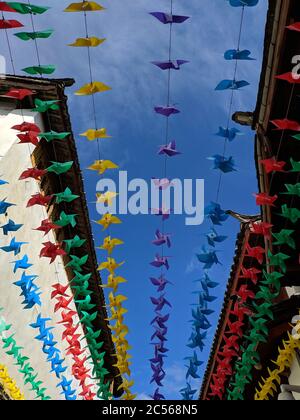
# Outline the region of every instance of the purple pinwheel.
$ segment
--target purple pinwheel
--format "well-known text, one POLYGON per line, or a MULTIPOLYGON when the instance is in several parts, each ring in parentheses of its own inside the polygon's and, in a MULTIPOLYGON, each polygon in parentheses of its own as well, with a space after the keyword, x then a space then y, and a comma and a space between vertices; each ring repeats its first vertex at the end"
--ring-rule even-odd
POLYGON ((170 209, 160 208, 158 209, 151 209, 151 214, 153 214, 157 216, 162 216, 162 220, 164 221, 168 219, 169 219, 170 214, 171 210, 170 209))
POLYGON ((162 107, 164 106, 156 106, 154 109, 156 113, 157 113, 166 117, 168 117, 172 115, 180 113, 180 110, 172 106, 162 107))
POLYGON ((170 144, 160 146, 158 153, 160 155, 166 155, 169 157, 173 157, 182 153, 176 150, 176 143, 177 142, 173 141, 169 143, 170 144))
POLYGON ((163 70, 167 70, 171 69, 176 70, 180 70, 181 65, 188 63, 190 62, 186 60, 173 60, 164 62, 157 61, 151 62, 158 67, 163 70))
POLYGON ((151 368, 153 372, 153 375, 150 383, 156 382, 157 385, 161 387, 162 385, 161 381, 165 378, 166 374, 160 365, 157 365, 151 364, 151 368))
POLYGON ((155 337, 162 342, 163 342, 167 341, 166 337, 165 337, 168 331, 167 327, 161 329, 157 327, 155 327, 155 331, 151 338, 152 341, 155 337))
POLYGON ((165 397, 161 394, 160 393, 159 388, 157 388, 152 396, 151 394, 150 397, 151 398, 156 401, 165 400, 165 397))
POLYGON ((150 298, 153 305, 156 305, 155 311, 158 312, 159 312, 163 309, 165 305, 169 305, 167 306, 172 307, 170 303, 165 299, 165 295, 161 295, 161 296, 157 298, 153 297, 150 298))
POLYGON ((162 23, 165 24, 170 24, 175 23, 179 24, 184 22, 190 18, 188 16, 184 16, 176 15, 160 12, 152 12, 149 14, 153 16, 157 19, 162 23))
POLYGON ((163 343, 150 343, 153 344, 155 347, 155 354, 160 353, 164 354, 170 351, 168 350, 170 349, 165 348, 163 343))
POLYGON ((151 325, 153 325, 155 322, 161 328, 165 328, 165 325, 164 325, 169 319, 170 315, 168 314, 164 316, 158 313, 155 318, 151 321, 151 325))
POLYGON ((161 256, 158 254, 156 254, 155 259, 155 260, 150 263, 153 266, 157 268, 162 268, 160 267, 165 266, 168 271, 169 269, 169 264, 168 259, 171 257, 165 256, 161 256))
POLYGON ((170 234, 163 234, 157 229, 155 234, 156 238, 152 243, 157 246, 163 245, 166 244, 169 248, 171 247, 170 234))
POLYGON ((162 274, 160 277, 156 278, 151 277, 150 279, 153 285, 157 287, 157 292, 162 292, 164 291, 167 284, 172 284, 171 282, 166 279, 162 274))
POLYGON ((161 179, 153 178, 152 177, 154 185, 161 190, 165 190, 171 186, 173 186, 173 184, 169 179, 165 178, 161 179))
POLYGON ((151 363, 158 364, 160 364, 162 366, 164 363, 164 358, 168 357, 167 356, 163 354, 159 354, 157 350, 155 348, 155 354, 154 358, 150 359, 149 359, 151 363))

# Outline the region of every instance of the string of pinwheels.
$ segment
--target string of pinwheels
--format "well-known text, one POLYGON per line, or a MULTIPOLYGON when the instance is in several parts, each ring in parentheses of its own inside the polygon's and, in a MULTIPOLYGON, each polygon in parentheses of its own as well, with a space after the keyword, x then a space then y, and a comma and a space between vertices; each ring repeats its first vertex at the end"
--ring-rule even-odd
POLYGON ((9 374, 7 367, 4 365, 0 364, 0 383, 3 387, 4 389, 9 395, 12 400, 23 400, 25 399, 24 395, 17 385, 15 380, 12 379, 9 374))
MULTIPOLYGON (((97 351, 103 344, 95 341, 99 336, 100 332, 94 332, 92 322, 96 318, 97 312, 90 315, 85 311, 91 309, 90 296, 92 292, 88 289, 88 280, 91 274, 82 275, 82 267, 87 260, 88 256, 80 258, 76 257, 71 249, 80 247, 84 242, 77 235, 73 238, 65 241, 67 250, 71 260, 69 266, 73 268, 75 276, 73 280, 74 289, 79 289, 81 296, 84 296, 84 300, 74 300, 80 307, 79 315, 87 330, 86 338, 94 360, 97 364, 98 371, 103 370, 103 364, 99 363, 102 354, 97 351)), ((65 327, 63 339, 68 341, 69 347, 67 352, 72 355, 74 362, 72 369, 73 376, 80 381, 82 389, 81 396, 86 399, 93 399, 92 385, 87 385, 86 380, 90 377, 89 370, 85 367, 87 359, 78 357, 84 352, 80 340, 73 337, 78 327, 74 322, 75 313, 68 307, 73 298, 67 299, 66 288, 58 283, 53 286, 55 290, 51 295, 57 300, 55 311, 62 309, 62 322, 65 327)), ((34 111, 45 112, 48 117, 50 132, 44 133, 34 124, 24 123, 14 128, 26 133, 18 135, 22 143, 30 143, 37 145, 40 140, 51 142, 64 139, 71 133, 56 133, 52 130, 48 110, 58 110, 57 101, 44 101, 36 98, 34 111)), ((35 168, 30 168, 21 175, 20 179, 32 178, 37 179, 49 172, 56 173, 59 177, 72 167, 73 162, 60 162, 55 161, 48 169, 42 170, 35 168)), ((47 233, 52 229, 57 229, 71 225, 73 229, 76 225, 75 215, 61 212, 60 219, 54 223, 45 218, 38 230, 47 233)), ((31 17, 33 32, 18 37, 23 40, 34 39, 38 62, 38 66, 31 70, 25 69, 32 74, 48 74, 45 66, 40 66, 39 52, 36 38, 45 38, 43 33, 35 31, 32 15, 31 17)), ((62 248, 62 244, 56 244, 48 241, 41 252, 41 256, 50 258, 52 263, 57 256, 67 254, 62 248)), ((63 192, 55 195, 56 203, 68 203, 78 198, 68 189, 63 192)), ((30 199, 28 205, 47 205, 53 197, 47 197, 37 194, 30 199)), ((73 393, 70 387, 70 382, 64 378, 62 386, 66 391, 69 399, 74 399, 73 393)), ((14 94, 17 99, 22 99, 17 96, 25 93, 14 90, 9 94, 14 94)), ((33 8, 28 1, 27 14, 33 8)), ((40 13, 47 10, 49 8, 39 8, 40 13)), ((38 326, 44 328, 43 321, 39 321, 43 324, 38 326)), ((33 92, 24 92, 29 95, 33 92)), ((54 66, 50 66, 54 72, 54 66)), ((9 44, 10 54, 11 49, 9 44)))
POLYGON ((210 271, 215 264, 219 264, 219 260, 217 256, 216 245, 223 243, 228 237, 218 233, 214 227, 220 226, 227 220, 228 216, 219 203, 223 175, 236 171, 233 157, 226 157, 227 145, 234 140, 236 136, 241 134, 239 130, 230 126, 230 119, 232 112, 235 92, 243 87, 250 85, 245 80, 237 80, 237 75, 238 65, 240 61, 248 61, 252 60, 250 50, 241 50, 241 40, 244 23, 245 6, 255 6, 258 1, 230 1, 230 5, 234 7, 241 7, 241 15, 240 20, 237 47, 226 51, 224 55, 225 61, 234 61, 234 68, 232 80, 222 80, 216 87, 217 92, 231 90, 227 121, 225 127, 219 127, 218 136, 224 139, 222 154, 217 154, 209 158, 214 164, 213 168, 220 171, 215 202, 211 202, 205 209, 205 215, 212 225, 208 233, 205 234, 209 248, 207 250, 207 245, 203 245, 202 250, 196 257, 203 266, 204 272, 202 278, 195 281, 200 283, 201 289, 195 292, 198 297, 198 302, 192 312, 192 333, 189 340, 188 347, 194 350, 193 355, 185 358, 188 361, 186 377, 187 381, 187 386, 180 391, 183 399, 192 399, 197 391, 192 389, 189 378, 196 379, 200 379, 199 373, 199 369, 203 362, 199 360, 196 349, 203 353, 205 345, 205 341, 208 337, 208 332, 212 326, 208 318, 215 311, 208 306, 218 298, 210 293, 220 284, 212 280, 210 276, 210 271))
MULTIPOLYGON (((162 400, 166 397, 162 394, 163 383, 166 373, 164 369, 166 354, 169 350, 165 346, 166 338, 168 330, 167 325, 170 315, 168 312, 164 314, 164 309, 171 306, 170 302, 167 300, 165 292, 167 285, 172 283, 166 279, 166 273, 169 269, 169 256, 166 255, 165 249, 171 247, 170 233, 166 233, 165 223, 171 214, 171 209, 164 208, 164 202, 161 209, 153 209, 152 213, 162 218, 162 222, 161 229, 156 229, 155 238, 151 243, 156 247, 160 247, 160 251, 156 254, 155 258, 151 263, 152 266, 160 270, 160 276, 150 277, 151 282, 156 289, 157 295, 151 297, 151 301, 154 306, 155 316, 151 322, 154 330, 151 340, 156 340, 152 343, 154 346, 154 357, 150 359, 152 374, 151 383, 155 383, 157 387, 152 396, 153 400, 162 400)), ((171 102, 171 74, 173 70, 179 70, 183 64, 188 62, 185 60, 173 60, 172 55, 173 51, 172 46, 173 25, 185 22, 189 17, 185 16, 181 16, 173 14, 173 0, 170 0, 170 9, 169 13, 161 12, 151 12, 150 14, 163 24, 169 26, 168 60, 163 62, 157 61, 152 63, 162 70, 167 72, 167 93, 166 104, 154 107, 154 111, 165 118, 166 122, 164 137, 164 143, 159 149, 158 154, 163 157, 163 175, 162 179, 154 178, 154 185, 161 190, 165 190, 171 187, 171 182, 168 178, 168 159, 181 154, 176 148, 176 141, 169 141, 170 131, 170 117, 181 112, 171 102)))
MULTIPOLYGON (((119 289, 119 285, 126 282, 124 278, 116 274, 116 270, 124 263, 117 263, 112 256, 115 247, 123 244, 123 241, 117 238, 112 238, 109 232, 99 249, 107 252, 107 259, 99 264, 98 271, 108 271, 107 283, 101 287, 113 290, 108 295, 111 317, 107 320, 115 322, 111 327, 116 350, 116 365, 123 379, 119 389, 124 391, 123 400, 132 400, 136 396, 130 391, 135 382, 131 378, 129 346, 126 336, 129 331, 127 326, 124 321, 124 316, 127 311, 123 306, 123 302, 128 298, 125 296, 117 293, 119 289)), ((79 96, 91 96, 94 128, 87 129, 81 136, 86 137, 88 141, 96 141, 97 146, 98 158, 88 169, 99 172, 97 173, 101 176, 108 170, 118 169, 118 165, 110 160, 102 160, 101 153, 100 140, 106 139, 112 137, 107 134, 106 128, 100 128, 97 117, 96 108, 95 94, 111 90, 111 88, 102 82, 95 81, 93 75, 94 73, 92 64, 91 49, 97 47, 103 43, 106 39, 92 36, 90 34, 87 16, 87 12, 94 12, 106 10, 99 3, 83 1, 82 3, 73 3, 66 8, 64 12, 83 12, 84 17, 85 37, 76 39, 70 46, 75 47, 87 47, 88 64, 90 81, 79 89, 75 94, 79 96)), ((103 231, 109 229, 111 225, 121 223, 120 219, 112 214, 108 211, 97 223, 103 227, 103 231)), ((106 193, 97 193, 97 203, 103 203, 109 209, 117 195, 117 194, 107 190, 106 193)))
MULTIPOLYGON (((1 346, 8 356, 10 356, 14 359, 16 367, 18 365, 18 371, 22 374, 24 383, 25 386, 30 385, 32 391, 36 394, 36 398, 40 398, 42 400, 47 400, 52 399, 46 394, 47 390, 45 387, 42 387, 43 383, 42 381, 38 380, 38 375, 32 367, 29 357, 24 355, 21 351, 22 347, 18 345, 17 341, 15 339, 15 333, 8 336, 6 335, 11 331, 12 325, 7 323, 3 315, 0 315, 0 334, 1 346)), ((19 396, 22 400, 22 394, 15 387, 15 397, 19 396)), ((2 312, 3 308, 0 308, 0 313, 2 312)), ((12 392, 14 389, 12 386, 12 392)), ((5 370, 3 375, 5 375, 5 370)))

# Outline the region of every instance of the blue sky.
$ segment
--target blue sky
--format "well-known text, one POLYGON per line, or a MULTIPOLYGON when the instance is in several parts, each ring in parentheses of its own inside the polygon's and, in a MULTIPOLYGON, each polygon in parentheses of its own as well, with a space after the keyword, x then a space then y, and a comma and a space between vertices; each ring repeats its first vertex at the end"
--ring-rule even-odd
MULTIPOLYGON (((151 65, 150 61, 167 59, 168 41, 168 28, 147 14, 151 11, 168 11, 169 0, 112 0, 100 2, 108 11, 88 14, 90 36, 107 37, 107 41, 92 52, 94 78, 114 88, 96 97, 99 123, 114 137, 101 143, 103 157, 118 163, 122 170, 127 170, 129 178, 149 178, 162 175, 162 160, 156 153, 158 145, 164 144, 164 120, 153 113, 153 106, 165 103, 167 74, 151 65)), ((181 71, 172 73, 171 101, 179 106, 182 112, 171 121, 171 137, 176 139, 178 148, 184 154, 168 163, 168 177, 205 178, 205 199, 207 203, 215 198, 219 173, 211 169, 212 163, 205 158, 217 153, 222 154, 223 141, 214 135, 220 125, 226 125, 230 93, 213 91, 220 80, 232 77, 234 63, 223 60, 224 50, 236 47, 241 9, 230 7, 227 0, 174 0, 175 13, 192 16, 188 23, 174 27, 173 58, 191 60, 181 71)), ((154 315, 149 296, 155 293, 149 279, 155 272, 149 264, 156 250, 151 244, 159 219, 149 216, 122 216, 123 224, 111 229, 111 235, 124 239, 125 245, 115 252, 116 259, 127 261, 119 273, 129 280, 120 290, 128 296, 126 321, 130 329, 129 340, 132 346, 133 364, 132 369, 136 392, 143 399, 155 388, 149 384, 151 373, 148 360, 152 355, 153 348, 149 344, 152 330, 149 324, 154 315)), ((77 134, 93 127, 90 98, 78 98, 71 94, 89 80, 85 49, 66 47, 77 38, 84 35, 83 14, 66 14, 61 10, 70 3, 59 0, 40 0, 38 4, 53 6, 46 15, 35 17, 36 30, 52 28, 56 30, 52 38, 38 42, 42 64, 57 64, 56 77, 74 77, 77 84, 68 91, 71 117, 83 173, 88 202, 94 201, 98 176, 85 169, 95 160, 96 143, 88 143, 77 134)), ((166 364, 165 395, 172 399, 180 399, 179 390, 185 383, 185 371, 183 359, 191 353, 186 346, 191 330, 190 322, 190 304, 195 300, 191 293, 195 287, 193 281, 201 276, 202 271, 194 256, 205 241, 203 235, 209 228, 208 222, 199 227, 186 227, 182 215, 168 220, 167 229, 174 234, 171 267, 168 277, 174 284, 167 292, 172 308, 167 347, 171 350, 166 364)), ((238 172, 224 176, 220 198, 221 207, 249 214, 258 213, 252 193, 258 191, 254 163, 254 133, 246 127, 243 135, 231 144, 228 153, 235 158, 238 172)), ((237 78, 249 81, 252 85, 235 94, 233 110, 253 111, 255 105, 261 64, 267 1, 261 0, 258 7, 246 9, 241 47, 250 49, 257 61, 243 62, 239 65, 237 78)), ((220 232, 230 237, 219 249, 222 265, 212 270, 212 277, 221 285, 216 291, 219 297, 215 305, 216 313, 211 322, 216 325, 231 265, 239 223, 229 219, 220 232)), ((34 45, 14 39, 12 43, 16 69, 36 64, 34 45)), ((94 225, 95 245, 101 245, 104 236, 99 227, 94 225)), ((205 361, 215 330, 211 328, 205 352, 200 357, 205 361)), ((99 219, 94 206, 90 204, 91 219, 99 219)), ((23 16, 19 19, 29 26, 28 17, 23 16)), ((200 381, 194 381, 195 388, 200 388, 200 381)), ((1 45, 6 45, 3 33, 1 45)), ((99 261, 105 256, 99 252, 99 261)), ((7 56, 4 46, 2 52, 7 56)))

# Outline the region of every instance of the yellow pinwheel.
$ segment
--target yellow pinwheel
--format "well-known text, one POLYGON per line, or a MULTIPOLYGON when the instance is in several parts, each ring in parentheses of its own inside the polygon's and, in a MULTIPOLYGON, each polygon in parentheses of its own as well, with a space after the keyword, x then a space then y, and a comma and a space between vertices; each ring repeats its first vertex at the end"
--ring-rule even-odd
MULTIPOLYGON (((113 293, 110 293, 109 296, 109 304, 108 306, 116 308, 120 308, 122 307, 122 303, 127 300, 127 297, 122 295, 113 295, 113 293)), ((122 335, 124 338, 126 334, 121 334, 120 333, 120 337, 122 335)))
POLYGON ((123 389, 125 393, 130 393, 130 388, 134 386, 134 382, 133 380, 129 381, 128 379, 124 379, 122 383, 118 388, 118 390, 119 390, 123 389))
POLYGON ((136 399, 137 395, 138 394, 133 394, 130 392, 126 392, 123 396, 122 394, 121 400, 128 401, 136 399))
POLYGON ((118 224, 122 223, 120 219, 117 217, 109 213, 107 213, 100 219, 101 220, 94 222, 103 226, 103 230, 105 230, 113 224, 118 224))
POLYGON ((72 3, 63 11, 68 12, 77 12, 96 11, 100 11, 105 10, 105 8, 99 4, 93 1, 81 1, 83 2, 76 3, 72 3))
POLYGON ((132 364, 129 362, 123 362, 119 363, 119 362, 113 365, 113 366, 117 367, 120 373, 121 374, 117 376, 119 376, 124 374, 128 374, 126 375, 131 376, 131 372, 129 366, 132 364))
POLYGON ((97 201, 97 203, 103 203, 106 205, 111 206, 113 203, 114 197, 115 199, 118 195, 119 194, 114 192, 108 191, 104 193, 96 193, 97 201))
POLYGON ((124 244, 125 243, 121 240, 117 238, 111 238, 110 236, 106 236, 108 237, 104 238, 103 245, 97 248, 107 251, 110 256, 116 246, 124 244))
POLYGON ((103 285, 100 286, 103 288, 108 288, 113 289, 113 292, 116 293, 118 289, 119 285, 119 284, 127 282, 127 280, 120 276, 115 276, 112 274, 108 276, 108 280, 107 284, 103 285))
POLYGON ((75 92, 75 95, 80 96, 86 96, 93 95, 97 93, 101 93, 102 92, 111 90, 111 87, 108 86, 101 82, 96 81, 91 83, 86 84, 80 88, 80 89, 75 92))
POLYGON ((95 37, 88 37, 86 38, 77 38, 76 41, 70 44, 68 44, 68 46, 75 47, 96 47, 106 41, 106 38, 102 38, 102 39, 95 37))
POLYGON ((92 165, 87 168, 90 170, 99 171, 97 172, 101 175, 107 171, 109 169, 117 169, 118 167, 119 166, 109 160, 96 160, 92 165))
POLYGON ((118 335, 122 333, 123 333, 127 335, 129 332, 129 330, 127 326, 122 323, 118 322, 113 326, 109 326, 109 328, 116 334, 114 335, 118 335))
POLYGON ((105 270, 109 271, 110 274, 114 274, 115 270, 124 264, 124 261, 120 263, 117 263, 114 258, 107 257, 107 261, 106 261, 100 264, 98 268, 98 271, 105 270))
POLYGON ((126 336, 122 334, 118 336, 112 336, 112 339, 115 344, 116 344, 116 348, 117 352, 117 354, 120 348, 125 349, 128 351, 131 347, 129 345, 128 340, 124 337, 126 336))
POLYGON ((112 316, 106 319, 108 321, 116 321, 123 322, 124 318, 124 314, 125 314, 129 311, 126 309, 121 307, 121 308, 114 309, 112 306, 111 311, 112 316))
POLYGON ((109 138, 113 137, 109 135, 108 136, 106 128, 101 128, 99 129, 89 129, 85 132, 81 134, 80 135, 80 136, 87 137, 88 140, 91 141, 98 139, 109 138))

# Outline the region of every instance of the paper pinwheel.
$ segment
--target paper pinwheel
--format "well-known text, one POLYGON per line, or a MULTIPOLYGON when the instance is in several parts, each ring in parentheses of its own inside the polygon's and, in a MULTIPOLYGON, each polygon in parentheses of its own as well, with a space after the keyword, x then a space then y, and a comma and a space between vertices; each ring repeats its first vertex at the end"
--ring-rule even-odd
POLYGON ((91 12, 97 11, 101 11, 106 9, 99 4, 93 1, 81 1, 83 2, 76 3, 72 3, 63 11, 68 12, 80 12, 93 11, 91 12))
POLYGON ((224 55, 225 60, 255 60, 255 59, 250 57, 251 53, 251 51, 247 50, 243 50, 229 49, 231 50, 227 50, 224 55))
POLYGON ((57 68, 53 65, 41 65, 37 66, 34 66, 23 68, 22 71, 30 75, 35 75, 37 74, 42 75, 44 74, 49 75, 54 73, 56 69, 57 68))
POLYGON ((107 206, 112 206, 113 202, 113 201, 117 196, 119 194, 114 192, 108 191, 104 193, 96 193, 97 201, 97 203, 103 203, 107 206))
POLYGON ((43 113, 48 111, 49 110, 59 110, 58 100, 52 100, 46 101, 38 99, 36 99, 34 100, 35 108, 31 110, 34 112, 38 112, 43 113))
POLYGON ((76 223, 76 218, 77 214, 66 214, 66 213, 62 211, 60 214, 60 216, 59 220, 55 221, 54 223, 59 226, 64 227, 70 224, 73 228, 76 226, 77 222, 76 223))
POLYGON ((13 272, 14 272, 15 274, 18 269, 23 269, 25 270, 32 266, 33 265, 28 262, 29 260, 29 259, 27 255, 24 255, 21 260, 17 260, 13 262, 14 266, 13 272))
MULTIPOLYGON (((88 255, 85 255, 82 257, 81 258, 73 255, 70 255, 71 261, 65 266, 67 267, 71 267, 74 271, 79 272, 79 273, 83 271, 83 267, 86 263, 88 260, 88 255)), ((90 277, 90 274, 89 275, 90 277)))
POLYGON ((295 84, 300 83, 300 78, 298 74, 296 72, 295 74, 292 72, 288 72, 281 75, 276 76, 275 78, 277 79, 286 81, 290 83, 291 84, 295 84))
POLYGON ((78 90, 75 93, 75 95, 82 96, 87 96, 102 92, 111 90, 111 87, 108 86, 101 82, 95 81, 96 82, 89 83, 83 86, 78 90))
POLYGON ((247 268, 247 269, 242 266, 241 267, 242 275, 239 277, 242 278, 249 279, 255 285, 257 284, 258 280, 258 275, 261 274, 261 270, 256 269, 255 267, 247 268))
POLYGON ((233 157, 226 158, 226 157, 219 155, 215 155, 207 159, 214 161, 214 168, 212 169, 218 169, 224 173, 228 173, 231 172, 236 171, 234 162, 233 157))
POLYGON ((15 36, 24 41, 34 40, 40 38, 40 39, 44 39, 48 38, 53 34, 54 30, 50 29, 48 30, 32 32, 19 32, 14 34, 15 36))
POLYGON ((233 80, 227 80, 227 79, 220 82, 215 89, 217 91, 227 90, 229 89, 234 90, 238 90, 242 88, 250 85, 247 81, 243 80, 239 81, 233 80))
POLYGON ((58 243, 58 244, 51 243, 50 241, 42 244, 45 246, 43 247, 40 253, 40 257, 43 257, 50 258, 50 264, 53 263, 58 256, 63 256, 67 255, 65 251, 62 249, 62 245, 58 243))
POLYGON ((115 270, 124 264, 124 262, 118 263, 116 262, 114 258, 107 257, 107 261, 101 263, 98 268, 98 271, 105 270, 109 271, 110 274, 114 274, 115 270))
POLYGON ((224 127, 219 127, 219 132, 215 134, 218 136, 227 139, 231 142, 232 141, 236 138, 237 135, 242 135, 241 131, 235 128, 230 129, 222 128, 224 127))
POLYGON ((112 274, 111 273, 108 277, 106 285, 101 285, 102 288, 109 288, 113 289, 114 293, 116 293, 120 284, 128 281, 123 278, 124 277, 119 276, 115 276, 112 274))
POLYGON ((281 209, 282 211, 281 216, 291 221, 291 223, 296 224, 300 218, 300 210, 297 208, 290 208, 286 205, 283 205, 281 209))
POLYGON ((103 245, 98 248, 101 249, 102 249, 107 251, 110 256, 116 246, 124 244, 125 243, 121 240, 117 238, 111 238, 110 236, 106 236, 108 237, 104 238, 103 245))
POLYGON ((157 268, 161 268, 161 267, 165 266, 168 271, 169 269, 169 259, 170 257, 165 256, 161 256, 157 254, 156 255, 154 261, 153 260, 150 264, 155 267, 157 268))
POLYGON ((175 60, 171 61, 163 62, 155 61, 151 63, 163 70, 167 70, 171 69, 176 70, 180 70, 181 66, 184 64, 189 63, 189 61, 183 60, 175 60))
POLYGON ((152 243, 157 246, 166 245, 170 248, 171 247, 170 234, 162 234, 158 228, 155 233, 155 239, 152 243))
POLYGON ((60 175, 69 171, 73 165, 73 161, 65 162, 59 163, 61 162, 55 162, 51 161, 52 165, 47 168, 46 171, 55 173, 56 175, 60 175))
POLYGON ((29 132, 27 131, 38 133, 36 134, 40 133, 41 130, 40 129, 36 124, 27 122, 23 122, 23 123, 16 125, 12 126, 11 129, 12 129, 23 132, 29 132))
POLYGON ((54 195, 56 198, 56 203, 59 204, 63 202, 65 202, 69 203, 73 201, 78 198, 79 198, 79 195, 74 195, 70 189, 70 188, 67 187, 64 192, 54 194, 54 195))
POLYGON ((264 222, 255 222, 250 225, 250 228, 251 232, 256 233, 254 234, 265 236, 266 238, 270 238, 271 236, 271 229, 273 226, 274 225, 264 222))
POLYGON ((172 307, 172 305, 167 300, 165 297, 164 293, 162 296, 161 294, 158 298, 152 297, 150 299, 153 304, 154 306, 155 304, 155 310, 156 312, 160 312, 166 305, 170 307, 172 307))
POLYGON ((245 302, 249 299, 254 299, 255 297, 255 293, 248 289, 247 285, 242 285, 237 292, 236 292, 233 294, 239 297, 242 304, 247 303, 245 302))
POLYGON ((15 232, 19 230, 23 225, 21 224, 16 224, 13 220, 9 219, 8 223, 2 226, 1 225, 1 229, 3 229, 3 233, 6 237, 7 236, 9 232, 15 232))
POLYGON ((34 280, 38 277, 34 275, 27 276, 24 271, 20 280, 14 283, 16 286, 20 287, 22 291, 21 296, 23 296, 25 300, 21 303, 25 305, 24 309, 30 309, 34 306, 37 305, 41 305, 41 302, 39 296, 42 293, 37 293, 40 289, 34 284, 34 280))
POLYGON ((119 168, 119 166, 109 160, 96 160, 92 165, 88 167, 88 169, 96 171, 101 175, 107 171, 109 169, 115 169, 119 168))
POLYGON ((96 47, 106 41, 106 38, 102 38, 102 39, 95 37, 88 37, 86 38, 77 38, 75 42, 70 44, 68 44, 68 46, 75 47, 96 47))
POLYGON ((252 247, 248 244, 247 243, 246 248, 247 254, 248 256, 257 260, 259 264, 262 264, 264 259, 265 253, 265 249, 259 246, 253 247, 252 247))
POLYGON ((39 231, 44 232, 45 235, 49 233, 52 229, 58 229, 62 227, 53 223, 48 219, 46 219, 42 221, 40 226, 37 228, 33 230, 35 230, 39 231))
POLYGON ((171 282, 166 279, 164 275, 162 275, 157 278, 151 277, 150 280, 153 285, 157 287, 157 292, 162 292, 164 291, 167 284, 172 284, 171 282))
POLYGON ((34 95, 33 94, 32 90, 26 89, 11 88, 7 93, 2 96, 9 97, 22 101, 25 97, 34 95))
POLYGON ((12 29, 17 28, 25 26, 20 22, 19 21, 10 19, 10 20, 1 19, 0 22, 0 30, 2 29, 6 30, 8 29, 12 29))
POLYGON ((253 7, 257 5, 259 1, 260 0, 229 0, 230 5, 233 7, 245 7, 245 6, 249 7, 253 7))
POLYGON ((227 220, 229 216, 224 210, 222 210, 219 204, 212 202, 211 203, 211 204, 205 208, 205 215, 211 220, 214 225, 219 225, 223 224, 220 222, 223 222, 227 220))
POLYGON ((62 132, 58 133, 54 131, 49 131, 51 132, 47 132, 38 134, 38 136, 40 139, 44 139, 48 142, 50 142, 54 140, 62 140, 64 139, 72 133, 68 132, 62 132))
POLYGON ((160 106, 156 106, 154 109, 156 113, 162 115, 166 117, 170 117, 172 115, 180 113, 180 111, 176 108, 172 106, 165 106, 167 107, 160 106))
POLYGON ((170 144, 160 146, 158 153, 160 155, 166 155, 169 157, 173 157, 182 153, 176 150, 176 143, 177 142, 173 141, 169 143, 170 144))
POLYGON ((6 202, 7 201, 4 200, 0 201, 0 214, 5 214, 7 212, 8 208, 11 208, 9 207, 14 206, 14 204, 6 202))
POLYGON ((203 351, 204 347, 204 340, 205 340, 207 336, 207 332, 202 333, 195 331, 197 332, 193 332, 190 338, 190 342, 187 346, 193 349, 198 348, 199 348, 201 352, 203 351))
POLYGON ((277 195, 273 196, 270 196, 266 193, 261 193, 253 195, 256 197, 256 205, 259 206, 275 206, 275 202, 278 198, 278 196, 277 195))
POLYGON ((20 141, 19 144, 30 143, 34 145, 35 146, 37 146, 39 142, 39 140, 36 132, 32 132, 30 131, 24 134, 17 134, 17 138, 18 137, 20 141))
POLYGON ((284 168, 286 164, 286 162, 282 161, 277 161, 276 158, 273 157, 273 158, 262 160, 259 163, 263 165, 266 173, 267 174, 274 172, 284 172, 284 168))
POLYGON ((285 273, 287 269, 285 262, 288 259, 292 257, 281 252, 280 252, 276 254, 272 254, 272 253, 269 249, 268 254, 269 266, 279 267, 282 272, 285 273))
POLYGON ((300 125, 297 121, 293 121, 288 119, 283 119, 281 120, 276 120, 270 121, 272 124, 276 126, 277 130, 287 130, 296 131, 300 131, 300 125))
POLYGON ((26 244, 28 244, 28 242, 17 242, 15 238, 12 238, 10 243, 8 246, 4 246, 0 248, 1 249, 7 253, 14 252, 14 255, 18 255, 21 251, 21 247, 26 244))
POLYGON ((273 271, 272 273, 268 273, 265 271, 263 271, 263 273, 265 280, 262 281, 262 283, 268 285, 268 286, 272 286, 278 291, 280 291, 281 287, 282 287, 281 280, 284 276, 284 274, 273 271))
POLYGON ((96 129, 89 129, 85 132, 79 135, 82 136, 87 137, 88 140, 91 141, 98 139, 105 138, 109 138, 113 137, 109 135, 108 136, 106 128, 101 128, 101 129, 94 130, 96 129))
POLYGON ((27 204, 27 207, 31 207, 37 205, 44 206, 48 206, 51 200, 52 200, 52 196, 45 196, 39 193, 38 194, 32 195, 27 204))
POLYGON ((162 23, 165 24, 171 24, 175 23, 179 24, 184 22, 190 18, 188 16, 184 16, 176 15, 160 12, 152 12, 149 14, 153 16, 157 19, 162 23))
POLYGON ((293 31, 300 32, 300 22, 295 22, 297 23, 294 23, 286 27, 288 29, 293 31))
POLYGON ((122 223, 120 219, 117 217, 109 213, 107 213, 103 215, 102 219, 99 219, 101 220, 94 222, 103 226, 103 230, 105 230, 111 226, 111 224, 118 224, 122 223))
POLYGON ((296 183, 298 184, 285 184, 285 186, 287 190, 287 192, 285 192, 281 193, 281 194, 297 196, 298 197, 300 197, 300 183, 296 183))
POLYGON ((70 253, 71 249, 75 248, 79 248, 84 245, 84 244, 86 241, 86 239, 82 239, 77 235, 73 238, 68 240, 64 240, 62 241, 66 244, 66 248, 65 249, 68 254, 70 253))
POLYGON ((190 384, 188 382, 186 388, 184 388, 179 391, 181 394, 183 398, 183 400, 188 401, 193 400, 194 396, 197 392, 197 390, 194 390, 192 389, 190 384))
POLYGON ((211 230, 205 235, 207 238, 208 244, 211 246, 215 247, 215 243, 220 243, 226 240, 227 238, 227 236, 218 235, 215 229, 211 228, 211 230))
POLYGON ((16 10, 11 7, 8 2, 1 1, 0 4, 0 11, 9 12, 14 12, 15 14, 16 10))
POLYGON ((296 249, 296 244, 295 240, 291 237, 295 232, 294 230, 282 229, 281 231, 277 233, 273 233, 272 236, 277 240, 273 242, 273 245, 280 245, 278 246, 284 245, 288 245, 290 248, 295 249, 296 249))
POLYGON ((4 2, 6 3, 16 12, 22 14, 34 14, 32 15, 38 14, 42 14, 49 10, 49 7, 39 6, 28 4, 20 2, 4 2))

